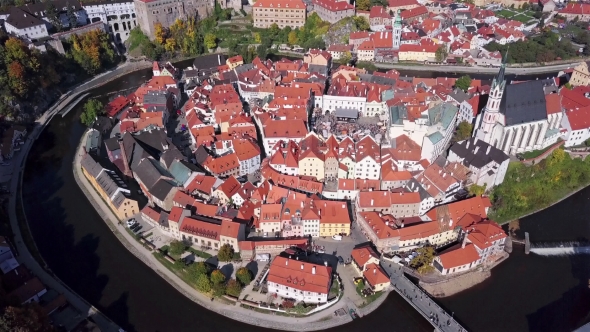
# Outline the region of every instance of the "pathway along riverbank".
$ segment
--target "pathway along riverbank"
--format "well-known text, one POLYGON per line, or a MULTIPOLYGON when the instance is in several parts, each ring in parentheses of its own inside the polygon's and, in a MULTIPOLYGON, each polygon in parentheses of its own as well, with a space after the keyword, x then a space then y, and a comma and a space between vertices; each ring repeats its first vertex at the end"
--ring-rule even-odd
MULTIPOLYGON (((124 229, 124 225, 119 223, 116 216, 100 197, 82 173, 81 166, 81 159, 85 154, 83 143, 86 137, 86 132, 80 140, 72 166, 74 179, 88 200, 117 238, 131 253, 161 276, 164 280, 189 299, 207 309, 218 313, 229 318, 248 324, 279 330, 292 331, 311 331, 324 330, 351 322, 352 318, 348 315, 335 317, 333 311, 346 307, 356 308, 352 302, 347 299, 343 298, 332 306, 318 313, 309 316, 298 318, 275 315, 271 313, 263 313, 245 309, 236 304, 226 304, 219 301, 211 301, 209 296, 204 295, 185 283, 175 274, 164 266, 154 257, 152 253, 136 240, 124 229)), ((379 307, 375 305, 359 310, 360 315, 367 315, 379 307)))

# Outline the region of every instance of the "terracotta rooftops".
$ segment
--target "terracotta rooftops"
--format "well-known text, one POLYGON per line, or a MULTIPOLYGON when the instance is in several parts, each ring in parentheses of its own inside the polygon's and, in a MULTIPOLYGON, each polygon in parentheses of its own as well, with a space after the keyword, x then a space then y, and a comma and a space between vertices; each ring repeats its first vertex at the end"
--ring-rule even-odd
POLYGON ((268 277, 268 282, 272 282, 281 285, 287 286, 298 290, 323 294, 327 294, 330 290, 332 269, 329 267, 290 259, 278 256, 274 258, 269 270, 268 277))
POLYGON ((450 249, 438 255, 442 265, 445 269, 449 269, 469 264, 478 260, 480 257, 474 245, 470 243, 463 248, 450 249))

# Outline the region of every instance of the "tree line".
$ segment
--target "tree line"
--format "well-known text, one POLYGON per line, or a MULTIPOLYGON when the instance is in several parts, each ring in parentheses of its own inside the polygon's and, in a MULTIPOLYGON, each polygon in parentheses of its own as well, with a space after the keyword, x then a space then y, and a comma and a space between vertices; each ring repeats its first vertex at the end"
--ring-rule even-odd
POLYGON ((509 47, 508 57, 507 59, 508 63, 521 63, 534 62, 541 63, 553 61, 559 58, 565 60, 577 56, 576 50, 568 39, 562 38, 557 34, 551 31, 547 31, 539 35, 523 41, 519 41, 504 45, 499 44, 496 42, 492 42, 483 47, 490 52, 499 51, 504 55, 509 47))

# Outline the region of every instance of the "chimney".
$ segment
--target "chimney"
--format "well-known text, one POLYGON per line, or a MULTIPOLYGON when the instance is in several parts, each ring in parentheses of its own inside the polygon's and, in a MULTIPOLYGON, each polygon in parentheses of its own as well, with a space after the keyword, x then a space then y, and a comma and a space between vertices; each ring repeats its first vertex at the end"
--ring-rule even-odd
POLYGON ((376 275, 376 268, 374 268, 373 271, 374 275, 376 275))
POLYGON ((316 268, 314 265, 312 268, 312 274, 314 274, 315 276, 316 272, 316 268))
POLYGON ((122 139, 118 140, 118 141, 121 152, 121 155, 123 160, 124 168, 124 175, 131 177, 132 177, 132 173, 129 166, 128 159, 126 153, 126 151, 123 144, 123 139, 122 139))
POLYGON ((477 146, 474 151, 474 154, 477 154, 479 149, 479 146, 477 146))
POLYGON ((327 261, 324 261, 324 266, 326 266, 327 268, 328 264, 327 261))
POLYGON ((301 264, 301 270, 305 269, 304 268, 304 264, 301 264))
POLYGON ((372 198, 371 200, 371 206, 375 205, 374 204, 374 200, 372 198))

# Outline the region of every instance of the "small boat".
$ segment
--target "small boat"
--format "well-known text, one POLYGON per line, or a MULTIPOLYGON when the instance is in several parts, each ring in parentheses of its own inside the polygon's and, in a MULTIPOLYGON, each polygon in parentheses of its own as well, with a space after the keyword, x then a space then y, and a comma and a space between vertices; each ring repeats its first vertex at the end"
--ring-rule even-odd
POLYGON ((355 310, 354 309, 350 309, 349 312, 349 313, 353 320, 356 319, 360 318, 359 317, 355 310))

